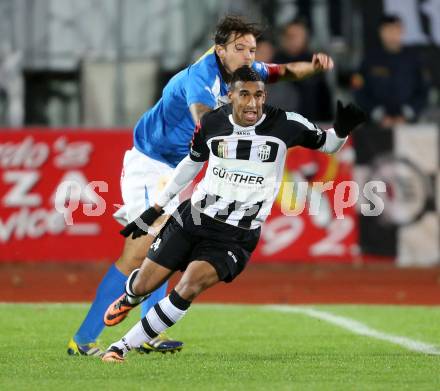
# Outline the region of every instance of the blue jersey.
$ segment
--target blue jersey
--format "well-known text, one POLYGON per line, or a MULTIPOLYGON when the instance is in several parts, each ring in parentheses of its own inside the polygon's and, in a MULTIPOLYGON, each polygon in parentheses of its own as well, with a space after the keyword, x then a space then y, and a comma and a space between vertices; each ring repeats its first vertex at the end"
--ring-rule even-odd
MULTIPOLYGON (((227 102, 228 86, 222 77, 223 69, 212 48, 195 63, 176 74, 167 84, 163 90, 162 97, 153 108, 144 113, 134 128, 134 144, 137 150, 154 159, 163 162, 172 167, 176 166, 189 153, 189 146, 195 127, 189 108, 191 104, 200 103, 214 109, 227 102)), ((269 77, 270 64, 255 62, 252 67, 258 72, 265 82, 269 77)))

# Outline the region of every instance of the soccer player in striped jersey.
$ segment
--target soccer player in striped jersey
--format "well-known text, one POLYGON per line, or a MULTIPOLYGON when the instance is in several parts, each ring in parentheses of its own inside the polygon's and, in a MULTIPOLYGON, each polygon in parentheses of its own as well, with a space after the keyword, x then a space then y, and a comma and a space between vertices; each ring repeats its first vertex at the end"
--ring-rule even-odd
MULTIPOLYGON (((134 147, 125 153, 121 181, 121 187, 124 204, 113 216, 124 226, 131 222, 147 208, 155 203, 162 185, 168 180, 177 164, 188 154, 189 146, 195 125, 205 113, 218 107, 227 101, 228 84, 234 71, 244 65, 251 66, 266 82, 274 82, 281 79, 299 80, 333 68, 333 60, 323 53, 314 54, 312 62, 303 62, 283 64, 270 64, 255 62, 256 38, 260 33, 256 25, 245 22, 242 18, 227 16, 218 24, 215 36, 215 46, 197 61, 174 76, 164 88, 162 97, 155 106, 142 115, 134 129, 134 147)), ((140 265, 159 228, 151 227, 150 234, 133 240, 129 238, 125 241, 123 251, 119 259, 110 268, 99 286, 93 303, 85 319, 68 345, 68 353, 73 355, 77 354, 98 356, 102 353, 95 343, 104 327, 103 319, 104 313, 109 304, 122 294, 127 276, 140 265)), ((179 350, 182 346, 182 342, 169 340, 161 334, 149 344, 145 344, 141 349, 146 352, 155 351, 161 352, 179 350)), ((167 284, 165 281, 142 305, 142 315, 166 295, 167 284)), ((156 223, 157 227, 161 225, 168 215, 174 211, 178 204, 178 200, 174 199, 165 207, 165 214, 156 223)))
POLYGON ((280 187, 287 149, 294 146, 300 146, 328 153, 335 153, 342 147, 351 131, 365 120, 365 114, 352 103, 345 107, 338 101, 334 128, 324 131, 297 113, 289 112, 264 105, 266 95, 264 82, 258 72, 245 65, 234 72, 228 94, 231 103, 203 116, 194 133, 190 152, 177 166, 171 178, 157 198, 156 203, 121 231, 124 236, 136 238, 147 234, 149 226, 162 215, 164 208, 180 190, 193 180, 207 160, 208 162, 206 173, 190 199, 181 203, 154 240, 140 269, 133 270, 126 283, 125 293, 110 306, 105 315, 105 323, 110 326, 120 323, 132 308, 139 304, 147 295, 170 278, 175 271, 184 271, 180 280, 168 296, 159 301, 122 339, 112 344, 103 357, 103 361, 121 362, 129 350, 150 341, 183 317, 196 297, 205 290, 221 281, 230 282, 244 269, 259 239, 261 226, 269 214, 280 187))

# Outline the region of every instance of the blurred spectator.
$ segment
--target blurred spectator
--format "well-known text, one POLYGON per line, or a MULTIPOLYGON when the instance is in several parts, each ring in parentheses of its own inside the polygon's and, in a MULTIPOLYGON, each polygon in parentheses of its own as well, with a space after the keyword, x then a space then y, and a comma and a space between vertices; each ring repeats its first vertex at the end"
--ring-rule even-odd
POLYGON ((379 49, 369 52, 362 62, 359 73, 355 74, 352 79, 352 86, 355 91, 355 99, 369 114, 371 119, 375 122, 386 128, 397 124, 416 121, 421 111, 425 107, 427 100, 427 85, 424 79, 422 68, 417 53, 403 46, 402 41, 403 28, 401 20, 396 16, 383 16, 378 29, 381 45, 379 49))
POLYGON ((256 53, 255 60, 268 63, 272 63, 273 61, 274 56, 275 52, 275 47, 271 39, 266 35, 262 35, 257 41, 257 48, 256 53))
MULTIPOLYGON (((277 83, 269 88, 268 103, 282 108, 285 110, 295 111, 308 118, 314 121, 328 121, 332 119, 332 102, 330 90, 326 81, 324 74, 320 74, 308 79, 301 81, 277 83)), ((313 54, 309 48, 309 34, 308 29, 304 20, 297 18, 290 22, 282 28, 281 45, 281 49, 276 52, 272 61, 275 63, 286 63, 294 61, 312 61, 313 54)))

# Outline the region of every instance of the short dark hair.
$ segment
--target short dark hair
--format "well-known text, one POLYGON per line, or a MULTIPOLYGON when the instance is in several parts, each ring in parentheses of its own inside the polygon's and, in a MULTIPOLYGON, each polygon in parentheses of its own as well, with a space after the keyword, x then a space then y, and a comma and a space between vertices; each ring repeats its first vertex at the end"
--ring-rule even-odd
POLYGON ((247 82, 251 81, 254 82, 263 81, 259 73, 250 67, 246 66, 242 66, 235 71, 232 76, 230 84, 230 88, 232 89, 235 87, 235 83, 239 82, 239 81, 243 82, 247 82))
POLYGON ((215 44, 221 45, 225 45, 230 37, 231 33, 235 33, 237 38, 248 34, 252 34, 256 39, 262 34, 261 27, 256 23, 250 23, 246 22, 243 18, 239 16, 230 15, 225 17, 218 23, 215 34, 214 39, 215 44))
POLYGON ((379 25, 381 27, 385 25, 390 24, 400 23, 402 22, 400 18, 396 15, 395 15, 387 14, 389 15, 384 15, 380 18, 379 25))

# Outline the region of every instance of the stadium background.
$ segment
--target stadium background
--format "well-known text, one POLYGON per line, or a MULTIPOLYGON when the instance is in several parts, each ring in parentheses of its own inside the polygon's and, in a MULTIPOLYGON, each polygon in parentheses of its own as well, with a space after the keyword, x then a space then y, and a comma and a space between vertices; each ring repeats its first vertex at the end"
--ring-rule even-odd
MULTIPOLYGON (((332 54, 337 68, 326 76, 334 98, 351 99, 350 76, 356 69, 364 51, 377 45, 376 26, 381 14, 388 12, 399 15, 406 25, 405 42, 420 51, 430 76, 429 102, 418 123, 384 130, 371 125, 360 130, 353 141, 334 158, 305 151, 295 151, 289 155, 284 177, 287 181, 297 179, 310 164, 318 167, 312 180, 341 182, 354 179, 360 184, 371 178, 386 182, 385 213, 380 219, 359 216, 360 203, 345 208, 345 219, 336 219, 332 210, 323 208, 315 219, 304 213, 298 216, 282 216, 280 199, 263 232, 262 239, 250 266, 234 285, 215 287, 202 297, 201 301, 271 303, 385 303, 440 304, 440 233, 439 222, 440 189, 439 172, 440 0, 336 1, 206 1, 84 0, 72 2, 65 0, 0 0, 0 6, 0 253, 0 301, 86 301, 92 299, 97 285, 109 264, 119 255, 123 240, 117 233, 119 226, 111 217, 120 203, 119 178, 124 150, 131 147, 131 128, 140 114, 153 104, 167 79, 210 47, 212 33, 219 18, 226 13, 240 13, 274 30, 299 14, 311 24, 313 48, 332 54), (77 207, 72 215, 73 225, 67 225, 55 208, 56 202, 77 207), (59 185, 66 180, 78 182, 80 192, 59 185)), ((326 195, 331 206, 334 191, 326 195)))

